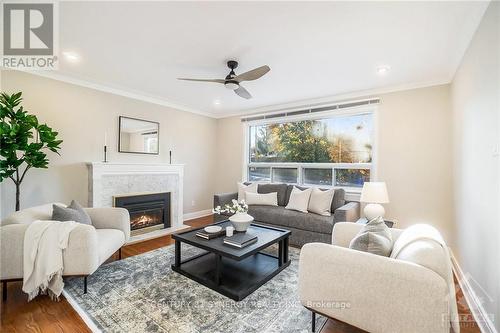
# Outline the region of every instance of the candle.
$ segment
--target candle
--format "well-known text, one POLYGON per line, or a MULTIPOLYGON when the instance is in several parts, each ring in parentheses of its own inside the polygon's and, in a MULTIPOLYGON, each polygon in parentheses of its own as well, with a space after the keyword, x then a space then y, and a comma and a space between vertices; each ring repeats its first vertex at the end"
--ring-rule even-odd
POLYGON ((107 133, 105 130, 104 135, 104 146, 107 146, 107 133))

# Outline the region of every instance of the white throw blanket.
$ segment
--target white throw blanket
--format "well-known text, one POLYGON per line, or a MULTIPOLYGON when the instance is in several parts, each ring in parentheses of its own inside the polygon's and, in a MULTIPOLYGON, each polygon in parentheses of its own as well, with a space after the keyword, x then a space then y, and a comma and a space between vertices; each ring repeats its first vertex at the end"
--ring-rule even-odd
POLYGON ((64 285, 62 277, 63 271, 63 250, 67 247, 70 232, 77 226, 76 222, 70 221, 63 222, 55 221, 38 221, 31 222, 26 231, 24 238, 23 282, 23 291, 28 294, 29 302, 41 292, 48 291, 49 296, 53 299, 57 299, 61 293, 64 285))
POLYGON ((456 300, 456 293, 452 270, 451 257, 447 246, 438 230, 431 226, 426 224, 416 224, 406 229, 400 236, 395 244, 391 254, 391 258, 396 258, 401 251, 413 242, 421 240, 429 240, 437 243, 443 248, 447 266, 446 268, 447 276, 445 278, 448 286, 449 298, 450 321, 454 332, 459 333, 460 330, 457 305, 456 300))

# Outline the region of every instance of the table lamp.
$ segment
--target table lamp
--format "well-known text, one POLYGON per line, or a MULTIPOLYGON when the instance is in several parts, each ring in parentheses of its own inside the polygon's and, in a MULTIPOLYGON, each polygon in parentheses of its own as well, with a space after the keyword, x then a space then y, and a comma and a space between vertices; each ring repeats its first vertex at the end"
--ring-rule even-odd
POLYGON ((367 203, 364 209, 364 213, 368 221, 369 221, 379 216, 383 218, 385 213, 385 208, 380 204, 389 203, 389 199, 385 182, 365 182, 362 191, 361 195, 360 202, 367 203))

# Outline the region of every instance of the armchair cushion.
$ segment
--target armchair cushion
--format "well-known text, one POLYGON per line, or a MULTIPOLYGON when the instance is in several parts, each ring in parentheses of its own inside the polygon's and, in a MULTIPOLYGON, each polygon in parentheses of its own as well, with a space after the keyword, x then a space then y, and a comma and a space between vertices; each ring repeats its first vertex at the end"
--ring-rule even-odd
MULTIPOLYGON (((332 236, 332 244, 337 246, 344 247, 348 248, 351 241, 363 227, 364 225, 350 222, 337 222, 334 226, 332 236)), ((390 228, 391 236, 394 242, 396 241, 402 232, 402 229, 390 228)))
POLYGON ((391 253, 393 243, 391 234, 382 217, 378 217, 368 222, 351 241, 349 245, 349 248, 388 257, 391 253))
POLYGON ((53 210, 51 220, 58 221, 73 221, 84 224, 91 225, 91 220, 89 216, 83 209, 84 208, 73 199, 68 207, 55 204, 52 206, 53 210))

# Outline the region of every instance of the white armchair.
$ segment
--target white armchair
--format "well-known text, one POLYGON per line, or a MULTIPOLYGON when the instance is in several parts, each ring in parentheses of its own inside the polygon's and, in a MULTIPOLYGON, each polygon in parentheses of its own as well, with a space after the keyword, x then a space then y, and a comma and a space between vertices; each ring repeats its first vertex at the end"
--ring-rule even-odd
MULTIPOLYGON (((117 251, 121 260, 121 248, 130 238, 130 219, 128 211, 122 208, 108 208, 84 208, 90 216, 92 221, 92 225, 79 224, 70 234, 67 248, 63 251, 64 276, 84 276, 84 294, 87 290, 87 276, 93 273, 103 263, 117 251)), ((52 204, 47 204, 19 211, 11 215, 2 221, 0 229, 0 279, 3 284, 3 297, 6 298, 6 283, 10 281, 23 280, 23 252, 24 234, 29 224, 36 220, 50 220, 52 215, 52 204)))
MULTIPOLYGON (((353 223, 336 223, 332 235, 332 245, 316 243, 306 244, 301 250, 299 269, 299 291, 301 304, 313 312, 313 332, 315 312, 349 324, 370 332, 396 333, 403 332, 407 333, 418 332, 448 333, 450 328, 447 319, 450 312, 449 303, 448 283, 439 270, 438 272, 411 261, 409 257, 413 256, 419 260, 432 258, 432 263, 443 263, 440 257, 437 262, 435 258, 443 255, 442 247, 434 244, 426 245, 420 250, 411 249, 411 255, 402 260, 385 257, 349 249, 349 243, 362 227, 362 225, 353 223)), ((400 236, 403 230, 391 229, 394 241, 400 236)))

